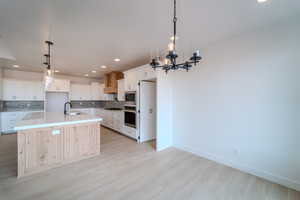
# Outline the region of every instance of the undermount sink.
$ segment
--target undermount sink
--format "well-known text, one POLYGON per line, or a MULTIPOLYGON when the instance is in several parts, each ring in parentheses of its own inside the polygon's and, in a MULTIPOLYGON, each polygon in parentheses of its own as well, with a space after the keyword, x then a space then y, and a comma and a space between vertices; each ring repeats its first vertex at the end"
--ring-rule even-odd
POLYGON ((79 112, 70 112, 66 114, 72 116, 77 115, 81 115, 83 113, 79 112))

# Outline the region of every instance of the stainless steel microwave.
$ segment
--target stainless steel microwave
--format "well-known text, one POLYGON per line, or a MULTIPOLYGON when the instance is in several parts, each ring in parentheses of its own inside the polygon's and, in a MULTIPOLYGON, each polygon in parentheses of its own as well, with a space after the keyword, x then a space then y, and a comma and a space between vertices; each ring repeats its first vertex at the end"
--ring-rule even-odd
POLYGON ((136 92, 130 91, 132 92, 125 92, 125 102, 128 106, 128 104, 131 105, 135 105, 136 103, 136 92))

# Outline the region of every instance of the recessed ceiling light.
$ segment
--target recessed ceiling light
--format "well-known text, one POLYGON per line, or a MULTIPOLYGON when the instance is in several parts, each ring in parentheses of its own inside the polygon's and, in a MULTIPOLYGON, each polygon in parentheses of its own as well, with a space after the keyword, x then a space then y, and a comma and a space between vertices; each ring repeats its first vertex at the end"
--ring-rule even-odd
POLYGON ((59 73, 60 71, 59 70, 55 70, 55 73, 59 73))
POLYGON ((102 69, 106 69, 108 67, 104 65, 101 66, 102 69))
POLYGON ((269 0, 257 0, 258 3, 264 3, 268 1, 269 0))
POLYGON ((93 70, 90 72, 95 73, 98 71, 93 70))
POLYGON ((119 58, 115 58, 114 60, 115 62, 119 62, 121 60, 119 58))
POLYGON ((19 68, 21 66, 17 65, 13 65, 14 68, 19 68))
POLYGON ((85 74, 86 77, 90 76, 88 75, 90 74, 85 74))

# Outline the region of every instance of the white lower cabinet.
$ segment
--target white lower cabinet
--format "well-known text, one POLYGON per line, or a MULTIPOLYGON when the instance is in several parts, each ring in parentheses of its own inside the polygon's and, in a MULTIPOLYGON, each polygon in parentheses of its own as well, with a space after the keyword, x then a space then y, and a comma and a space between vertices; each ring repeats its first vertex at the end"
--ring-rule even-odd
POLYGON ((108 110, 101 108, 88 108, 86 109, 72 109, 72 111, 77 111, 82 113, 96 115, 102 118, 101 124, 104 126, 114 130, 132 138, 135 139, 137 138, 137 134, 136 136, 137 130, 134 128, 125 126, 124 123, 124 111, 122 110, 108 110))
POLYGON ((134 128, 125 126, 124 123, 124 112, 122 109, 121 111, 117 110, 111 110, 99 109, 95 109, 95 115, 101 116, 100 117, 104 120, 100 123, 105 126, 121 133, 134 139, 138 138, 136 136, 137 130, 134 128))
POLYGON ((132 138, 137 139, 136 132, 137 132, 135 128, 130 127, 126 126, 123 126, 123 133, 128 136, 132 138))
POLYGON ((26 114, 28 114, 34 112, 43 112, 41 111, 26 111, 22 112, 2 112, 1 115, 1 132, 4 133, 15 133, 14 128, 18 122, 24 118, 26 114))

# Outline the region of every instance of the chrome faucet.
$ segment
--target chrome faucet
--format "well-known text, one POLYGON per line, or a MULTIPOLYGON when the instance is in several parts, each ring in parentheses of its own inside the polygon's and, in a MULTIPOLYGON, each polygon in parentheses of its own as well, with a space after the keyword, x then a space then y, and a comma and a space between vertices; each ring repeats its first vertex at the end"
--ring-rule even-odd
POLYGON ((69 104, 71 109, 72 107, 72 106, 71 102, 66 102, 64 105, 64 113, 66 116, 67 112, 67 104, 69 104))

